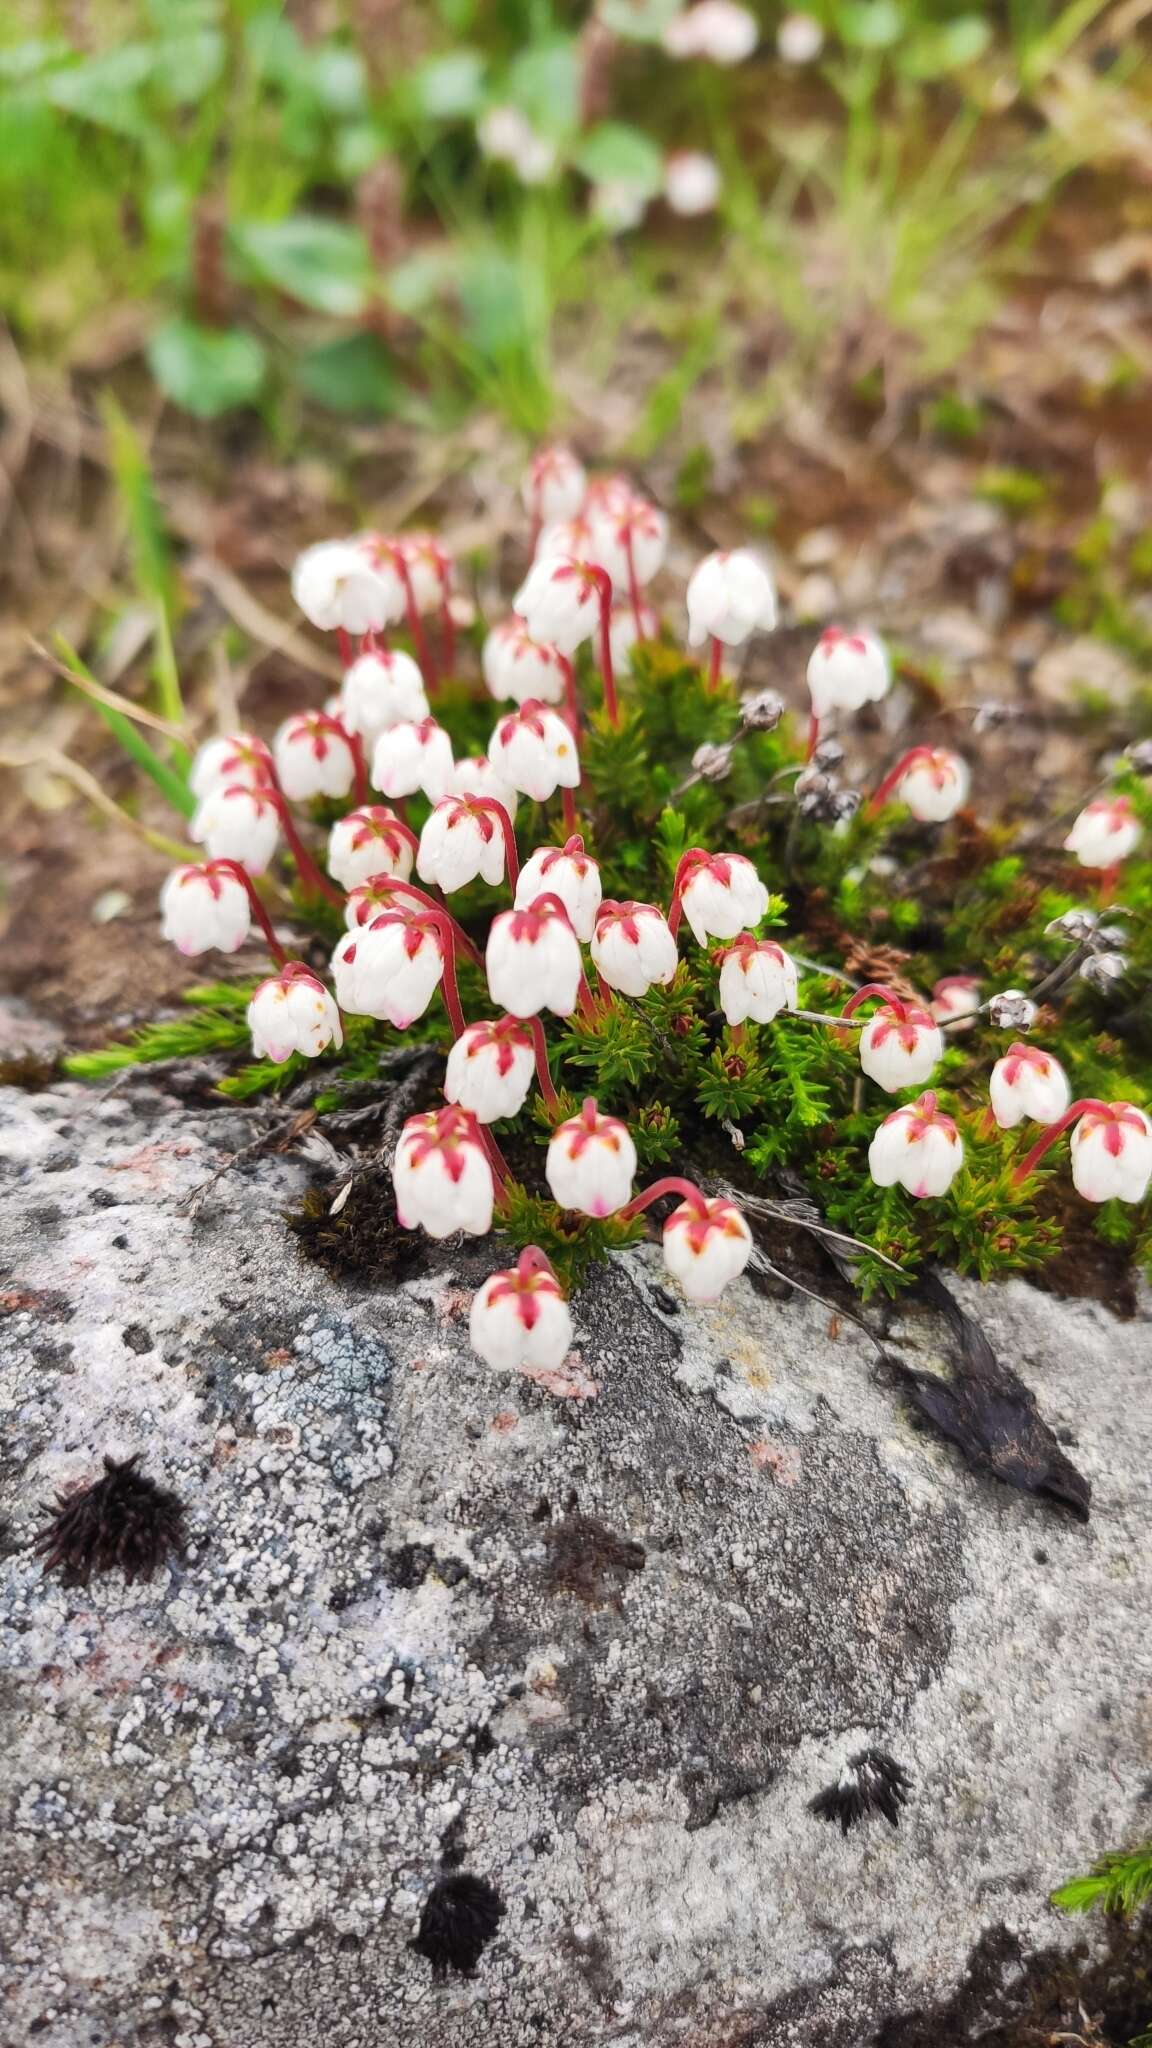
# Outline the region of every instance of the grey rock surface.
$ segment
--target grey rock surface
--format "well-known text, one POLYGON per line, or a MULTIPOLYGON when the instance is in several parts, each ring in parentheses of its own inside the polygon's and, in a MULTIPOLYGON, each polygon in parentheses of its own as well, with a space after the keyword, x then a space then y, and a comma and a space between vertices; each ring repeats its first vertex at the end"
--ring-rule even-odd
MULTIPOLYGON (((860 1333, 812 1303, 735 1286, 716 1309, 695 1311, 667 1291, 655 1250, 631 1252, 581 1293, 568 1395, 482 1367, 467 1345, 466 1306, 494 1246, 446 1246, 429 1273, 378 1292, 337 1281, 303 1258, 280 1216, 307 1184, 304 1165, 280 1156, 240 1165, 191 1207, 189 1195, 262 1126, 249 1113, 190 1109, 145 1075, 110 1093, 70 1086, 1 1096, 0 1621, 0 1935, 3 2048, 403 2048, 870 2048, 891 2019, 949 1996, 982 1936, 1005 1928, 1026 1953, 1080 1937, 1045 1901, 1058 1880, 1147 1826, 1152 1717, 1147 1698, 1152 1328, 1086 1303, 1060 1303, 1021 1284, 958 1290, 1038 1397, 1095 1488, 1091 1526, 979 1479, 908 1419, 860 1333), (30 1547, 50 1497, 132 1452, 188 1505, 188 1558, 132 1587, 116 1574, 70 1590, 44 1574, 30 1547), (474 1976, 440 1981, 408 1944, 443 1861, 491 1880, 507 1911, 474 1976), (899 1831, 875 1816, 843 1840, 807 1803, 866 1744, 889 1750, 916 1779, 899 1831)), ((908 1310, 897 1329, 909 1362, 931 1367, 939 1329, 908 1310)))

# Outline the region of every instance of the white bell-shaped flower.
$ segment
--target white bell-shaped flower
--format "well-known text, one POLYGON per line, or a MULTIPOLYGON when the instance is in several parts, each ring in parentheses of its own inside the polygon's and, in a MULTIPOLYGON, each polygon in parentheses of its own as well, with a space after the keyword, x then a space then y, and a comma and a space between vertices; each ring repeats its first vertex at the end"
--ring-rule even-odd
POLYGON ((196 957, 211 949, 232 954, 244 944, 250 931, 251 909, 247 891, 238 876, 203 865, 187 865, 176 868, 165 880, 160 893, 162 937, 186 957, 196 957))
POLYGON ((709 854, 704 849, 692 848, 682 858, 678 866, 676 894, 697 943, 704 945, 710 936, 727 941, 764 918, 770 896, 751 861, 739 854, 709 854))
POLYGON ((870 1142, 868 1157, 870 1174, 877 1186, 886 1187, 898 1183, 917 1199, 944 1195, 963 1162, 963 1144, 954 1121, 938 1109, 935 1094, 928 1090, 915 1103, 898 1108, 883 1120, 870 1142))
POLYGON ((552 705, 564 702, 566 687, 566 660, 556 648, 534 639, 520 617, 512 616, 491 629, 484 643, 481 660, 486 687, 494 699, 522 704, 529 699, 552 705))
POLYGON ((601 602, 599 583, 589 564, 568 555, 539 556, 514 599, 514 611, 523 618, 533 638, 555 646, 567 656, 594 633, 600 620, 601 602))
POLYGON ((796 965, 784 948, 772 940, 756 938, 753 933, 744 932, 723 953, 719 982, 720 1003, 727 1023, 734 1027, 749 1020, 759 1023, 771 1022, 781 1010, 797 1008, 798 976, 796 965))
POLYGON ((460 1230, 476 1235, 486 1234, 491 1228, 495 1191, 492 1171, 476 1119, 468 1111, 450 1103, 439 1110, 410 1118, 403 1127, 392 1168, 398 1218, 403 1228, 422 1228, 432 1237, 440 1240, 460 1230))
POLYGON ((451 555, 435 535, 427 532, 414 532, 397 536, 395 544, 406 567, 415 608, 421 614, 438 611, 446 602, 451 591, 453 563, 451 555))
POLYGON ((677 942, 662 911, 655 904, 605 899, 598 915, 590 949, 597 970, 609 987, 628 996, 641 997, 654 985, 667 985, 674 977, 678 963, 677 942))
POLYGON ((204 845, 212 859, 235 859, 253 876, 264 873, 275 852, 281 828, 278 795, 271 787, 232 785, 213 790, 202 800, 190 823, 189 834, 195 843, 204 845))
POLYGON ((650 582, 663 566, 668 544, 668 523, 666 517, 654 504, 631 492, 622 502, 610 496, 593 502, 588 513, 592 539, 591 559, 607 570, 615 589, 625 594, 650 582))
POLYGON ((709 638, 730 646, 741 645, 757 631, 771 631, 777 623, 778 608, 775 587, 769 569, 756 553, 746 549, 714 552, 700 562, 687 583, 688 645, 697 646, 709 638))
POLYGON ((200 801, 215 790, 230 786, 257 786, 271 784, 275 779, 272 752, 263 740, 250 733, 242 732, 210 739, 200 747, 193 761, 188 780, 191 793, 200 801))
MULTIPOLYGON (((980 1008, 980 980, 970 975, 944 976, 934 984, 930 1006, 932 1015, 941 1025, 961 1019, 974 1019, 980 1008)), ((961 1023, 954 1028, 971 1029, 970 1023, 961 1023)))
POLYGON ((754 15, 734 0, 698 0, 673 16, 663 31, 663 47, 668 54, 681 59, 697 58, 725 67, 738 65, 753 53, 759 40, 759 26, 754 15))
POLYGON ((594 1098, 588 1097, 579 1115, 560 1124, 554 1131, 546 1154, 545 1179, 558 1206, 601 1219, 616 1212, 630 1200, 637 1163, 636 1149, 626 1125, 618 1119, 599 1112, 594 1098))
POLYGON ((1070 1144, 1073 1183, 1082 1198, 1095 1203, 1116 1199, 1132 1203, 1142 1201, 1152 1181, 1152 1121, 1144 1111, 1129 1102, 1120 1101, 1091 1107, 1077 1122, 1070 1144))
POLYGON ((296 603, 313 625, 325 631, 341 629, 355 636, 383 629, 404 615, 404 593, 392 567, 375 559, 372 546, 364 537, 322 543, 307 549, 297 558, 292 575, 292 590, 296 603))
POLYGON ((990 1102, 996 1122, 1002 1129, 1012 1129, 1026 1119, 1049 1125, 1057 1121, 1068 1108, 1072 1098, 1068 1077, 1060 1062, 1052 1055, 1036 1047, 1015 1041, 995 1064, 990 1077, 990 1102))
POLYGON ((295 1052, 314 1059, 331 1046, 338 1049, 344 1044, 340 1012, 332 996, 319 977, 295 963, 260 983, 247 1007, 247 1022, 252 1037, 253 1057, 282 1064, 295 1052))
POLYGON ((539 448, 533 456, 521 487, 522 501, 527 512, 544 525, 571 519, 579 513, 584 502, 587 486, 586 473, 578 458, 566 446, 555 445, 539 448))
POLYGON ((580 763, 574 738, 566 719, 539 701, 529 699, 516 711, 505 716, 498 723, 491 738, 488 757, 497 774, 519 792, 537 801, 546 801, 558 787, 575 789, 580 784, 580 763))
POLYGON ((695 217, 714 211, 722 192, 722 176, 715 158, 701 151, 681 150, 671 153, 665 162, 664 183, 664 196, 670 210, 683 217, 695 217))
POLYGON ((370 752, 382 733, 403 722, 418 724, 430 715, 422 674, 414 659, 401 649, 379 648, 361 654, 344 673, 339 700, 339 717, 348 731, 359 735, 370 752))
POLYGON ((871 1016, 861 1032, 859 1051, 861 1067, 865 1073, 887 1092, 897 1092, 908 1087, 921 1086, 930 1078, 944 1051, 943 1035, 931 1012, 919 1004, 907 1002, 887 1002, 871 1016))
POLYGON ((490 995, 495 1006, 519 1018, 534 1016, 547 1009, 558 1015, 570 1015, 576 1007, 583 972, 579 944, 563 906, 545 896, 531 906, 502 913, 493 920, 487 944, 485 960, 490 995))
POLYGON ((750 1230, 741 1212, 730 1200, 700 1198, 682 1203, 668 1218, 662 1232, 662 1247, 666 1268, 692 1302, 707 1303, 715 1301, 726 1286, 746 1268, 753 1246, 750 1230))
POLYGON ((455 763, 448 793, 465 796, 494 798, 506 810, 511 821, 515 820, 519 799, 517 792, 503 775, 499 774, 487 755, 462 758, 455 763))
POLYGON ((639 608, 639 619, 631 604, 621 603, 612 610, 610 621, 610 650, 613 666, 618 671, 626 670, 633 649, 641 639, 652 640, 658 638, 661 629, 660 618, 652 607, 643 603, 639 608))
POLYGON ((1106 870, 1119 864, 1134 850, 1141 837, 1141 825, 1127 796, 1092 801, 1080 811, 1063 843, 1064 849, 1075 854, 1080 865, 1088 869, 1106 870))
POLYGON ((430 716, 417 721, 405 721, 388 728, 377 740, 372 754, 371 782, 384 796, 398 800, 420 791, 434 803, 446 794, 452 783, 454 764, 451 741, 445 729, 430 716))
POLYGON ((471 1111, 482 1125, 519 1114, 530 1093, 535 1069, 535 1055, 532 1035, 522 1022, 508 1015, 496 1020, 482 1020, 469 1025, 454 1043, 447 1057, 444 1087, 446 1098, 471 1111))
POLYGON ((580 943, 587 943, 592 939, 602 898, 602 889, 599 866, 585 851, 582 836, 573 834, 562 847, 538 848, 522 867, 516 887, 515 904, 517 908, 526 908, 542 893, 550 891, 560 897, 580 943))
POLYGON ((866 703, 884 698, 891 685, 891 669, 886 649, 877 635, 865 630, 850 631, 833 625, 822 633, 808 663, 807 678, 814 718, 821 720, 834 710, 857 711, 866 703))
POLYGON ((444 956, 440 935, 431 922, 398 910, 385 910, 368 924, 349 931, 336 947, 331 963, 338 1003, 345 1013, 372 1017, 403 1030, 424 1013, 444 974, 444 956))
POLYGON ((900 780, 898 794, 914 817, 921 822, 941 823, 951 819, 967 800, 971 782, 970 770, 962 757, 947 749, 917 750, 919 757, 913 761, 900 780))
POLYGON ((499 884, 505 873, 505 840, 497 817, 468 797, 446 796, 433 808, 420 834, 416 871, 422 881, 439 886, 447 895, 480 878, 491 886, 499 884))
POLYGON ((351 792, 356 776, 356 759, 351 739, 334 719, 324 712, 301 712, 284 721, 274 737, 273 750, 277 776, 281 791, 292 802, 305 802, 321 796, 334 799, 345 797, 351 792))
POLYGON ((328 871, 345 890, 353 890, 378 875, 391 875, 405 881, 411 874, 415 855, 415 835, 387 806, 363 806, 347 814, 332 826, 329 837, 327 861, 328 871))
POLYGON ((468 1327, 473 1348, 483 1361, 497 1370, 526 1370, 533 1374, 558 1370, 572 1345, 573 1322, 559 1282, 542 1254, 529 1247, 514 1268, 493 1274, 474 1295, 468 1327))

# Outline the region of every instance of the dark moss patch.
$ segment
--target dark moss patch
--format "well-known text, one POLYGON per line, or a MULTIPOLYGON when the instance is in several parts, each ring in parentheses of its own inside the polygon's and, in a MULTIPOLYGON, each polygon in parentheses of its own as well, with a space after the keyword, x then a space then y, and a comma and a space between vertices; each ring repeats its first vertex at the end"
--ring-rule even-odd
POLYGON ((621 1593, 630 1575, 643 1570, 647 1552, 640 1543, 621 1536, 596 1518, 573 1511, 546 1532, 545 1541, 549 1553, 548 1588, 553 1594, 570 1593, 588 1605, 621 1607, 621 1593))
POLYGON ((870 2048, 938 2048, 979 2038, 983 2048, 1037 2048, 1037 2044, 1058 2040, 1093 2042, 1100 2048, 1125 2048, 1152 2020, 1152 1915, 1135 1923, 1109 1922, 1106 1949, 1092 1957, 1086 1942, 1066 1951, 1050 1949, 1026 1960, 1018 1938, 1002 1927, 990 1929, 975 1948, 965 1980, 953 1998, 939 2007, 923 2009, 887 2023, 874 2039, 870 2048))
POLYGON ((50 1519, 33 1544, 47 1573, 58 1570, 65 1586, 87 1585, 92 1575, 120 1569, 129 1584, 136 1578, 148 1579, 171 1555, 184 1556, 184 1507, 175 1493, 160 1486, 138 1469, 139 1457, 135 1455, 121 1462, 105 1456, 103 1477, 80 1491, 58 1493, 54 1509, 46 1506, 50 1519))
POLYGON ((398 1281, 426 1268, 426 1245, 419 1232, 405 1230, 398 1221, 390 1173, 381 1165, 357 1175, 345 1204, 335 1216, 330 1213, 335 1193, 330 1183, 309 1188, 299 1205, 285 1214, 285 1222, 296 1237, 303 1253, 333 1275, 369 1284, 385 1280, 398 1281))

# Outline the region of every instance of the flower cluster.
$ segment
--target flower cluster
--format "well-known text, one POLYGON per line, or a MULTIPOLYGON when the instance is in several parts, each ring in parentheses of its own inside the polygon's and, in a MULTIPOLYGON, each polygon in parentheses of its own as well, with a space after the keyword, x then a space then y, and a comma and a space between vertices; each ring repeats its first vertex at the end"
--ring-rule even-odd
MULTIPOLYGON (((460 757, 436 709, 441 670, 455 671, 457 615, 450 553, 430 536, 365 534, 309 548, 296 564, 292 588, 309 622, 337 635, 344 673, 331 705, 289 717, 269 744, 246 732, 209 740, 192 765, 193 833, 207 857, 170 875, 160 897, 164 934, 186 955, 238 950, 258 929, 275 969, 253 993, 247 1014, 255 1056, 274 1063, 340 1049, 349 1016, 410 1029, 440 994, 451 1034, 441 1102, 406 1122, 391 1163, 401 1224, 436 1237, 487 1233, 500 1216, 511 1179, 491 1127, 521 1114, 535 1087, 550 1133, 543 1176, 555 1205, 575 1218, 632 1220, 658 1200, 677 1199, 661 1230, 666 1266, 691 1300, 712 1301, 748 1264, 752 1235, 737 1206, 673 1174, 638 1192, 635 1133, 591 1097, 567 1116, 551 1072, 546 1019, 602 1024, 676 980, 686 933, 714 987, 728 1057, 739 1063, 750 1030, 820 1030, 841 1048, 855 1036, 862 1079, 903 1100, 876 1124, 867 1153, 873 1183, 927 1200, 945 1195, 964 1164, 964 1138, 933 1088, 951 1034, 985 1016, 997 1030, 1028 1031, 1038 1005, 1019 989, 981 999, 977 976, 945 976, 925 1001, 879 980, 854 988, 835 1017, 799 1008, 800 962, 764 925, 781 914, 753 860, 735 849, 689 846, 679 855, 667 902, 611 896, 589 840, 597 810, 582 763, 590 737, 612 736, 626 719, 617 677, 633 647, 665 631, 649 595, 666 562, 668 520, 623 477, 590 478, 570 450, 549 447, 536 455, 522 484, 532 557, 508 616, 490 627, 479 655, 484 691, 501 706, 484 754, 460 757), (327 980, 312 962, 289 958, 268 912, 269 881, 282 850, 291 858, 298 900, 325 898, 344 919, 327 980), (447 899, 478 886, 501 896, 474 937, 447 907, 447 899), (491 1014, 465 1017, 458 970, 465 958, 482 977, 491 1014), (527 803, 539 841, 522 862, 515 815, 527 803), (588 705, 594 649, 603 705, 588 705), (412 653, 379 637, 403 625, 412 653), (328 834, 321 867, 308 819, 328 834)), ((1132 1103, 1079 1099, 1053 1054, 1015 1038, 991 1071, 986 1128, 1042 1127, 1015 1174, 1022 1182, 1062 1131, 1071 1129, 1072 1180, 1086 1200, 1140 1200, 1152 1176, 1152 1124, 1132 1103)), ((572 1343, 572 1318, 551 1265, 535 1246, 478 1291, 470 1319, 475 1349, 493 1366, 555 1371, 572 1343)), ((704 651, 703 702, 720 702, 723 664, 778 619, 770 565, 749 548, 710 553, 687 583, 687 644, 704 651)), ((893 674, 884 644, 871 629, 827 629, 808 661, 809 758, 796 786, 797 813, 813 816, 808 785, 832 781, 844 747, 826 728, 887 695, 893 674)), ((898 799, 918 826, 941 827, 970 800, 970 770, 955 752, 921 744, 906 751, 873 790, 871 813, 898 799)), ((1130 804, 1123 798, 1088 804, 1064 843, 1080 862, 1113 875, 1140 835, 1130 804)), ((697 749, 695 780, 722 780, 743 734, 771 731, 784 714, 779 697, 747 698, 734 738, 697 749)), ((684 19, 701 36, 719 0, 699 0, 684 19)), ((1066 934, 1094 956, 1096 922, 1086 912, 1088 939, 1066 934)))

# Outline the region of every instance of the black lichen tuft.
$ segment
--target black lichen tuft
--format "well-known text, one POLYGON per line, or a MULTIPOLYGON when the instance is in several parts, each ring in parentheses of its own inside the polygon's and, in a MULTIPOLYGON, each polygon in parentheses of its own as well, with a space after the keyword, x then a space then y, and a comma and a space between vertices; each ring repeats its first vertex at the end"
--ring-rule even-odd
POLYGON ((888 1753, 875 1749, 866 1749, 850 1758, 835 1783, 825 1788, 810 1801, 809 1811, 830 1822, 839 1822, 843 1836, 872 1812, 880 1812, 894 1829, 899 1823, 900 1810, 907 1802, 913 1779, 888 1753))
POLYGON ((171 1553, 182 1559, 185 1550, 184 1507, 175 1493, 160 1486, 137 1469, 139 1453, 121 1462, 105 1456, 103 1477, 80 1491, 57 1494, 55 1506, 44 1505, 51 1519, 33 1542, 47 1572, 59 1570, 65 1586, 87 1585, 91 1576, 120 1568, 128 1582, 149 1578, 171 1553))
POLYGON ((430 1962, 436 1975, 442 1977, 450 1968, 471 1975, 486 1945, 494 1938, 506 1909, 495 1888, 484 1879, 464 1871, 450 1871, 436 1879, 423 1908, 419 1929, 410 1946, 430 1962))

